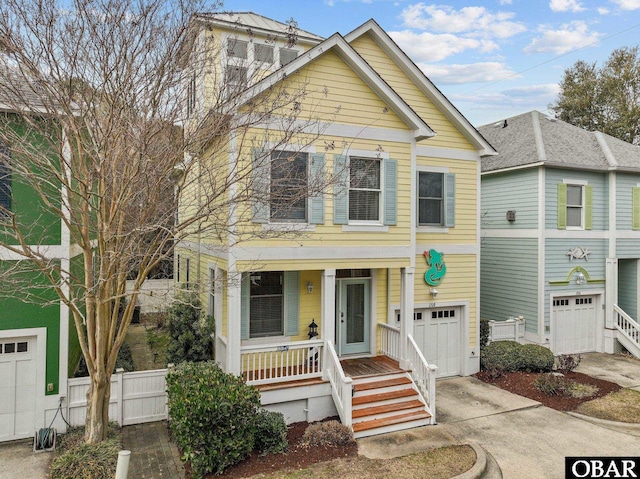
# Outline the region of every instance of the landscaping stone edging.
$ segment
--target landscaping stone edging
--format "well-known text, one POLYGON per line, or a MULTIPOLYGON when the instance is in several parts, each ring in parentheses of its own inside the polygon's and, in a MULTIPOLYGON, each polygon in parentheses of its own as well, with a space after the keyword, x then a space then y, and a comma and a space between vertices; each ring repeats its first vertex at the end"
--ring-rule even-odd
POLYGON ((597 418, 585 415, 572 411, 568 411, 567 414, 582 420, 627 434, 640 437, 640 424, 620 422, 618 421, 614 421, 597 418))

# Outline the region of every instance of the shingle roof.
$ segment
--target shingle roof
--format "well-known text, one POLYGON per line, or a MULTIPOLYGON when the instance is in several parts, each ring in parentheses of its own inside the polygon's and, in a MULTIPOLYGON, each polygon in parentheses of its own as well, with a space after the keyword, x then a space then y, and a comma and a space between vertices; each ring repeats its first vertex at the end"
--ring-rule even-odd
POLYGON ((482 126, 477 129, 499 151, 497 156, 482 159, 482 171, 486 172, 543 163, 548 166, 594 170, 608 170, 612 169, 640 171, 640 147, 625 142, 600 132, 591 132, 556 119, 548 117, 536 110, 497 122, 482 126))
MULTIPOLYGON (((200 19, 207 21, 215 21, 229 24, 229 26, 237 28, 238 26, 264 30, 280 32, 284 34, 288 31, 289 25, 263 16, 252 12, 221 12, 219 13, 201 13, 196 16, 200 19)), ((296 32, 299 38, 310 40, 317 42, 324 40, 324 38, 315 34, 298 28, 296 32)))

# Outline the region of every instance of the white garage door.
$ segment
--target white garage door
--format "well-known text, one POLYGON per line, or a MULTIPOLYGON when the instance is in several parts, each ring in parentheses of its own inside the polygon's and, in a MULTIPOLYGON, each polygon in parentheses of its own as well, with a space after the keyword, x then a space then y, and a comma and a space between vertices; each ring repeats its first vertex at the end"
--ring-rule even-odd
POLYGON ((571 354, 596 351, 596 329, 597 321, 595 296, 580 296, 576 297, 554 298, 553 303, 553 309, 555 333, 555 354, 571 354))
POLYGON ((31 437, 34 433, 37 387, 36 389, 36 371, 35 338, 16 338, 4 339, 0 338, 0 441, 31 437))
POLYGON ((460 320, 461 308, 456 307, 416 310, 414 320, 414 335, 417 343, 421 348, 426 360, 431 364, 435 364, 438 368, 438 377, 442 377, 460 375, 461 335, 460 320))

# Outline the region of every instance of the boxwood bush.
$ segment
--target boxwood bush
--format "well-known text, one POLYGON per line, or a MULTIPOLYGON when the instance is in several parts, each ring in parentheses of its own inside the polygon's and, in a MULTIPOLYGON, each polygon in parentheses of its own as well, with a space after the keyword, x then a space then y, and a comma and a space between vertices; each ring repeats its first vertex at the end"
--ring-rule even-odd
POLYGON ((255 450, 262 454, 275 453, 285 452, 288 446, 287 437, 287 426, 283 414, 278 412, 274 412, 263 409, 258 412, 256 419, 255 450))
POLYGON ((554 355, 550 350, 542 346, 533 344, 522 345, 514 341, 500 341, 491 343, 483 349, 481 357, 481 366, 483 370, 508 372, 515 371, 542 372, 547 372, 552 370, 554 363, 554 355))
POLYGON ((514 341, 500 341, 493 342, 486 346, 483 351, 481 357, 481 365, 483 369, 491 371, 503 371, 507 372, 520 370, 521 366, 521 357, 520 353, 521 345, 514 341))
POLYGON ((227 468, 246 458, 254 448, 254 437, 257 413, 261 404, 258 390, 245 384, 241 377, 225 373, 212 361, 195 363, 184 362, 169 370, 166 379, 167 384, 170 427, 173 437, 183 453, 183 461, 190 462, 193 478, 200 478, 209 473, 220 474, 227 468))
POLYGON ((530 372, 548 372, 553 369, 555 358, 553 353, 547 348, 543 346, 534 344, 526 344, 521 346, 520 355, 521 353, 521 369, 530 372))

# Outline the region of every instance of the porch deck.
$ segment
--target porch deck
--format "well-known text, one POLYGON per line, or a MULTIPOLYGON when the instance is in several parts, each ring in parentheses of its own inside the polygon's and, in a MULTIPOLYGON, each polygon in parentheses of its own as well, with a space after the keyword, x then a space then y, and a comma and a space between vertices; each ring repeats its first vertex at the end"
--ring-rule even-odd
POLYGON ((377 355, 379 356, 361 358, 345 359, 339 360, 346 376, 353 378, 358 378, 399 373, 406 372, 399 367, 399 362, 384 355, 377 355))

